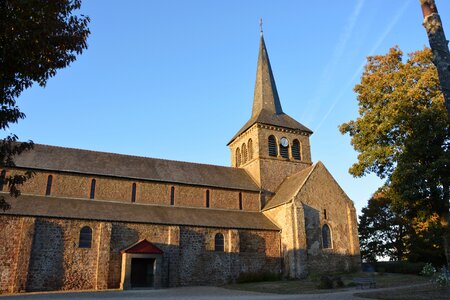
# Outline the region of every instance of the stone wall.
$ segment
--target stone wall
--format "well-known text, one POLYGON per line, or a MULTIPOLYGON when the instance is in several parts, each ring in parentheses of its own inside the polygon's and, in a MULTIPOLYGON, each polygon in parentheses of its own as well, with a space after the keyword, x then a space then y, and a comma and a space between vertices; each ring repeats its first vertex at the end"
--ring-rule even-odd
POLYGON ((309 272, 338 271, 354 269, 359 268, 359 245, 355 209, 352 202, 335 181, 329 172, 325 168, 322 163, 318 163, 314 170, 296 198, 296 205, 303 208, 305 224, 308 268, 309 272), (331 231, 331 248, 323 249, 322 238, 322 228, 326 223, 331 231))
MULTIPOLYGON (((70 173, 36 171, 34 176, 21 186, 21 192, 24 194, 45 195, 46 191, 48 175, 52 175, 51 196, 59 197, 78 198, 82 198, 89 199, 92 179, 96 179, 94 200, 102 200, 129 203, 132 203, 132 187, 134 182, 136 185, 136 203, 160 205, 171 205, 171 188, 174 187, 174 206, 195 207, 206 207, 206 191, 210 190, 210 208, 232 209, 239 210, 239 193, 242 194, 243 205, 243 210, 250 211, 259 211, 260 207, 259 193, 257 192, 234 190, 176 184, 145 181, 137 181, 129 179, 117 178, 99 176, 68 174, 70 173)), ((11 173, 22 172, 20 171, 14 171, 11 173)))
POLYGON ((162 278, 162 282, 163 286, 178 286, 178 260, 180 248, 179 245, 179 226, 170 226, 147 224, 140 224, 118 223, 112 223, 109 265, 109 279, 108 284, 109 288, 119 288, 121 276, 121 267, 122 257, 120 251, 141 240, 145 239, 152 243, 163 251, 162 278))
POLYGON ((252 139, 253 149, 253 158, 242 164, 238 166, 244 168, 256 183, 264 190, 271 192, 275 192, 277 188, 286 177, 299 171, 311 165, 311 153, 310 148, 309 135, 292 130, 259 124, 255 124, 229 145, 231 152, 232 165, 238 168, 236 157, 236 149, 241 149, 243 144, 247 144, 249 139, 252 139), (275 135, 277 146, 282 137, 286 137, 290 143, 289 148, 289 158, 285 158, 281 157, 279 151, 277 157, 269 156, 268 149, 268 139, 270 135, 275 135), (292 156, 291 146, 295 138, 300 141, 301 160, 295 160, 292 156))
POLYGON ((268 231, 246 230, 217 229, 213 228, 182 227, 180 233, 180 248, 181 248, 179 265, 180 269, 180 285, 201 285, 222 284, 235 281, 241 273, 260 273, 267 272, 279 274, 281 270, 280 247, 280 238, 278 232, 268 231), (225 252, 216 252, 213 247, 214 237, 217 233, 223 234, 225 238, 225 252))
POLYGON ((118 288, 120 284, 122 261, 121 251, 142 239, 146 239, 163 251, 162 274, 162 286, 197 285, 214 285, 236 280, 242 272, 264 272, 279 273, 281 269, 280 248, 280 236, 278 231, 245 230, 129 223, 91 221, 67 219, 15 217, 3 215, 0 218, 0 272, 0 292, 60 290, 76 290, 118 288), (92 228, 92 243, 90 248, 79 248, 80 229, 85 226, 92 228), (225 252, 216 252, 214 248, 214 238, 217 233, 222 233, 225 238, 225 252))
POLYGON ((34 219, 8 216, 1 216, 0 221, 0 293, 11 292, 17 292, 25 289, 22 278, 19 278, 19 275, 26 277, 26 272, 24 273, 24 268, 27 272, 28 262, 22 260, 30 251, 30 233, 32 239, 33 231, 32 226, 34 219))

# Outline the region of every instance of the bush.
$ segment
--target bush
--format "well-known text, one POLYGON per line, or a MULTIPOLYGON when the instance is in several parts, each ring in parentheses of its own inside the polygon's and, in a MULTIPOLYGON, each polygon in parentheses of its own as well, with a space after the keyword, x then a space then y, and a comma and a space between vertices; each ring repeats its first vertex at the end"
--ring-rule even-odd
POLYGON ((385 272, 388 273, 393 273, 412 274, 416 274, 416 275, 420 273, 426 264, 426 263, 422 262, 412 263, 413 262, 401 261, 392 261, 388 262, 379 262, 375 263, 375 271, 383 273, 385 272))
POLYGON ((335 277, 334 279, 336 286, 336 287, 341 288, 345 286, 344 282, 342 281, 341 277, 335 277))
POLYGON ((420 273, 420 275, 421 275, 428 277, 432 277, 436 272, 436 268, 435 270, 434 266, 430 263, 425 264, 425 265, 420 273))
POLYGON ((238 283, 261 282, 264 281, 276 281, 281 279, 281 275, 279 274, 268 272, 246 272, 240 274, 236 281, 238 283))
POLYGON ((333 287, 333 281, 331 277, 326 275, 324 275, 320 277, 320 281, 318 286, 316 287, 319 289, 332 289, 333 287))
POLYGON ((343 281, 342 281, 341 277, 337 276, 332 276, 324 275, 320 277, 320 280, 318 285, 317 288, 322 289, 332 289, 336 287, 337 288, 341 288, 345 286, 343 281))

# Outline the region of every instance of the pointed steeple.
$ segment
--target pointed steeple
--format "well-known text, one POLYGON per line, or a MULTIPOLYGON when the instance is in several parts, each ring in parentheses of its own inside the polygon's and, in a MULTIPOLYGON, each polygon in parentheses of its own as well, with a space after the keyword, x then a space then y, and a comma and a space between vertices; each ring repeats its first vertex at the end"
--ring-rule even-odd
POLYGON ((271 67, 270 62, 263 35, 261 30, 260 46, 258 58, 256 78, 252 113, 252 117, 258 116, 263 109, 270 113, 278 115, 283 113, 277 90, 271 67))
POLYGON ((240 129, 227 145, 229 145, 239 136, 253 125, 256 123, 270 125, 300 131, 308 134, 308 135, 312 134, 312 131, 283 112, 277 90, 263 35, 261 30, 261 34, 259 51, 255 86, 252 113, 250 120, 240 129))

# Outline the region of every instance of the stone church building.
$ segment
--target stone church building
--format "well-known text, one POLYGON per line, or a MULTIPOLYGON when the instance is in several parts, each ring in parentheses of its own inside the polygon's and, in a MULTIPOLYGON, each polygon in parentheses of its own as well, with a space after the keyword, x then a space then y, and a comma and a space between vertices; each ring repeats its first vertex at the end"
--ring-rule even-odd
POLYGON ((261 36, 252 111, 251 117, 227 145, 231 151, 231 167, 182 162, 36 144, 34 149, 15 158, 16 167, 7 171, 11 174, 33 170, 34 176, 21 187, 22 195, 17 198, 9 198, 6 186, 1 188, 12 209, 0 213, 0 293, 25 291, 97 289, 145 287, 168 287, 188 285, 215 285, 234 281, 241 276, 269 273, 286 278, 301 278, 312 272, 328 272, 358 268, 360 263, 355 206, 321 162, 312 163, 309 139, 313 132, 283 112, 263 36, 261 36))

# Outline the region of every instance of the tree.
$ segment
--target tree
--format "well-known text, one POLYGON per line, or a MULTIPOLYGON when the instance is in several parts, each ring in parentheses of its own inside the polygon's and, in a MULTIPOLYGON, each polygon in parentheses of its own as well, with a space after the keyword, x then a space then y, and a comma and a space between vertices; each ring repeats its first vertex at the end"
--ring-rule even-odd
POLYGON ((368 202, 368 205, 362 209, 362 214, 359 218, 359 228, 358 226, 362 260, 368 262, 375 262, 380 257, 387 257, 391 260, 401 260, 405 259, 408 253, 409 245, 409 240, 411 228, 406 218, 405 214, 394 209, 389 193, 389 187, 383 187, 376 192, 368 202))
MULTIPOLYGON (((81 0, 1 0, 0 5, 0 130, 7 130, 11 124, 16 123, 26 115, 20 110, 16 103, 17 99, 25 89, 30 88, 35 82, 44 88, 48 79, 56 75, 57 70, 68 66, 87 46, 86 40, 90 32, 88 28, 89 17, 82 15, 76 15, 75 11, 80 10, 81 0)), ((18 137, 13 134, 8 134, 0 143, 0 185, 8 187, 11 195, 16 196, 20 195, 19 185, 32 176, 30 172, 23 174, 8 174, 5 169, 14 167, 14 156, 32 148, 33 142, 18 142, 18 137)), ((0 209, 6 210, 10 207, 4 197, 0 197, 0 209)))
POLYGON ((373 262, 382 257, 394 261, 407 260, 413 262, 430 262, 436 265, 440 265, 445 262, 445 257, 441 241, 442 234, 437 215, 424 215, 422 210, 415 216, 416 211, 407 209, 404 205, 398 205, 402 202, 394 190, 388 186, 382 186, 372 197, 369 201, 367 206, 362 209, 362 214, 359 218, 359 234, 361 249, 361 254, 363 261, 369 262, 373 262))
POLYGON ((450 127, 436 69, 432 62, 432 54, 429 48, 410 54, 406 62, 402 62, 403 52, 397 47, 390 49, 386 55, 369 57, 360 83, 355 86, 359 108, 359 117, 340 126, 341 134, 350 133, 352 146, 359 153, 357 162, 348 171, 356 177, 372 172, 382 178, 386 178, 388 184, 398 196, 394 204, 408 210, 410 217, 438 215, 448 264, 450 260, 448 248, 448 241, 450 157, 449 151, 450 137, 450 127))

